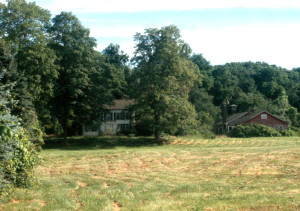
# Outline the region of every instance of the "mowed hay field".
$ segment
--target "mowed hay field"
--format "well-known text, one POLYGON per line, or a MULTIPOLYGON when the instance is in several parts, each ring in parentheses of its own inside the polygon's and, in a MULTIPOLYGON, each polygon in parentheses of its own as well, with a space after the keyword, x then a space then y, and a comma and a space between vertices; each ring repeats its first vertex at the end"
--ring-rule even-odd
POLYGON ((69 140, 69 147, 63 147, 58 140, 47 140, 47 144, 41 155, 43 160, 36 170, 39 185, 33 188, 16 190, 13 195, 13 199, 8 203, 0 206, 0 210, 109 210, 113 211, 126 210, 249 210, 300 210, 300 137, 276 138, 259 138, 243 139, 217 138, 213 140, 204 140, 194 137, 171 138, 167 143, 162 144, 156 143, 149 138, 109 137, 101 137, 97 138, 75 138, 69 140))

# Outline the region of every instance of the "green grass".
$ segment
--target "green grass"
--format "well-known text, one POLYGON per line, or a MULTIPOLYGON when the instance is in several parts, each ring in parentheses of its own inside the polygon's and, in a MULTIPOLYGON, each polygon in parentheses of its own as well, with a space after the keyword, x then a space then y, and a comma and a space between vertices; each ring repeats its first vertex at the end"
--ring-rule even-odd
POLYGON ((300 210, 300 137, 278 138, 217 138, 213 140, 205 140, 194 137, 171 138, 165 145, 148 138, 107 137, 82 139, 78 138, 69 139, 69 145, 65 147, 59 139, 47 139, 45 148, 40 155, 44 158, 41 165, 37 167, 36 174, 39 181, 39 186, 28 189, 19 189, 15 191, 11 202, 0 206, 0 210, 121 210, 274 210, 300 210))

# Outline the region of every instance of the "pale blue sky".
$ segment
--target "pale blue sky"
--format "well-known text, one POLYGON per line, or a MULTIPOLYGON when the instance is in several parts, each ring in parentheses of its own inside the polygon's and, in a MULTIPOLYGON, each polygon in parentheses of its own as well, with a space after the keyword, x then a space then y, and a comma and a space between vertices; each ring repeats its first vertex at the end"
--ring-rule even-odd
POLYGON ((182 37, 191 47, 194 53, 200 53, 214 65, 230 62, 261 61, 291 69, 295 67, 300 67, 300 1, 296 0, 207 0, 153 0, 149 1, 133 0, 40 0, 36 0, 37 5, 49 10, 53 14, 57 14, 63 11, 70 11, 77 16, 83 25, 91 30, 91 35, 97 39, 98 47, 100 51, 111 43, 119 44, 123 50, 131 56, 134 50, 133 36, 137 31, 142 33, 145 28, 153 27, 157 28, 172 24, 176 25, 181 31, 182 37))

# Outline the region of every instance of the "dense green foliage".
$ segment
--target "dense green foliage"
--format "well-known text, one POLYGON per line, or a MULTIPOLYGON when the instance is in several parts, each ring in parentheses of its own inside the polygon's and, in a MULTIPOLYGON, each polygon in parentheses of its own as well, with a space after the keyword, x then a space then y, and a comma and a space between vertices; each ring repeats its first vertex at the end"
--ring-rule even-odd
POLYGON ((102 54, 94 50, 96 46, 95 39, 89 36, 89 30, 83 27, 77 18, 70 13, 63 12, 52 19, 50 13, 33 3, 28 3, 24 0, 9 0, 6 5, 0 3, 0 44, 5 45, 10 49, 11 55, 15 60, 15 69, 11 68, 5 75, 3 83, 17 82, 12 93, 18 104, 11 112, 22 117, 21 123, 32 136, 34 140, 42 143, 41 134, 41 129, 48 133, 52 133, 70 135, 81 131, 82 123, 98 119, 105 106, 113 101, 117 97, 125 95, 124 90, 127 89, 124 72, 129 76, 129 67, 125 64, 129 57, 120 51, 118 45, 110 45, 102 54))
POLYGON ((154 133, 157 140, 163 132, 174 134, 188 130, 196 124, 196 113, 194 107, 188 100, 190 90, 196 82, 201 84, 201 75, 198 68, 188 58, 188 50, 187 45, 181 40, 179 29, 174 26, 169 26, 158 29, 146 29, 144 34, 137 33, 135 36, 136 48, 135 54, 133 61, 137 65, 134 73, 137 81, 135 90, 136 110, 138 120, 148 120, 148 126, 154 133))
POLYGON ((101 53, 95 50, 96 40, 90 36, 89 29, 85 28, 72 13, 62 12, 51 19, 51 14, 46 10, 33 3, 29 3, 24 0, 8 0, 6 4, 0 4, 0 49, 1 65, 7 70, 2 80, 2 84, 16 83, 11 93, 13 99, 18 101, 17 105, 13 107, 11 113, 22 118, 20 122, 29 135, 29 139, 35 143, 43 144, 42 136, 43 132, 68 135, 80 134, 82 124, 100 120, 101 115, 114 99, 127 98, 134 98, 136 102, 136 134, 150 135, 155 134, 157 138, 162 133, 179 135, 192 134, 201 134, 207 137, 213 136, 210 132, 215 122, 220 119, 221 113, 220 105, 224 102, 238 105, 238 113, 250 109, 265 110, 286 120, 294 127, 300 127, 300 73, 299 68, 290 70, 260 62, 231 63, 213 66, 200 54, 192 54, 191 48, 181 38, 179 29, 174 26, 168 26, 158 29, 154 28, 145 30, 144 34, 140 33, 135 33, 136 50, 129 66, 129 56, 123 52, 118 44, 110 44, 101 53))
POLYGON ((16 116, 11 115, 10 110, 11 106, 15 105, 15 101, 11 97, 9 90, 12 86, 5 85, 1 85, 1 81, 3 74, 3 69, 0 73, 0 203, 6 201, 9 197, 12 191, 13 187, 27 187, 33 184, 35 180, 34 179, 33 170, 34 166, 38 163, 39 159, 36 149, 32 142, 29 141, 29 137, 27 132, 20 125, 16 116))
POLYGON ((49 44, 52 50, 53 49, 57 56, 57 63, 59 67, 59 76, 55 83, 55 93, 53 101, 54 115, 59 121, 63 129, 66 138, 67 135, 67 129, 72 126, 74 121, 79 121, 80 117, 78 114, 81 113, 84 115, 87 105, 85 104, 90 80, 89 76, 90 72, 88 72, 94 68, 92 67, 94 53, 93 49, 96 45, 95 40, 89 37, 89 30, 84 28, 76 17, 70 13, 63 12, 60 14, 55 16, 52 20, 53 24, 49 29, 49 31, 52 36, 49 44))
POLYGON ((281 133, 274 129, 270 127, 263 125, 256 124, 252 125, 239 125, 233 128, 232 131, 229 132, 229 136, 232 137, 244 137, 242 138, 251 137, 276 137, 281 136, 281 133))
POLYGON ((213 96, 213 103, 220 106, 223 101, 238 105, 238 111, 246 111, 251 108, 258 110, 266 110, 283 118, 291 122, 295 126, 299 126, 300 116, 298 112, 300 108, 298 102, 300 96, 298 91, 299 81, 296 82, 300 75, 298 71, 294 70, 289 71, 285 69, 264 63, 258 63, 247 62, 245 63, 232 63, 223 65, 215 66, 212 71, 212 79, 214 82, 212 87, 208 89, 208 93, 213 96))
MULTIPOLYGON (((3 83, 16 82, 12 94, 18 102, 18 106, 13 108, 12 113, 22 117, 22 126, 34 136, 33 138, 37 143, 42 144, 40 128, 40 122, 38 122, 38 116, 43 116, 47 111, 47 103, 50 97, 53 93, 53 81, 57 76, 57 72, 54 63, 55 54, 47 46, 47 39, 46 26, 48 25, 51 16, 49 12, 41 8, 34 3, 28 3, 24 0, 7 1, 7 6, 0 4, 0 48, 3 48, 4 42, 9 49, 11 55, 14 59, 14 68, 10 68, 4 76, 3 83)), ((5 57, 9 57, 7 51, 5 57)))

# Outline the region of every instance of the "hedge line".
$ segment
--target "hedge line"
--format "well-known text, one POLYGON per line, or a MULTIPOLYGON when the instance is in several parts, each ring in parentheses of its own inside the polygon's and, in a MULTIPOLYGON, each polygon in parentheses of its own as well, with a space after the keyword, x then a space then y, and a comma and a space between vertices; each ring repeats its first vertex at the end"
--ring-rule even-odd
POLYGON ((270 127, 264 125, 254 124, 252 125, 239 125, 233 128, 228 134, 228 136, 233 137, 271 137, 288 136, 292 136, 297 135, 295 131, 296 130, 291 129, 285 130, 277 130, 270 127))

